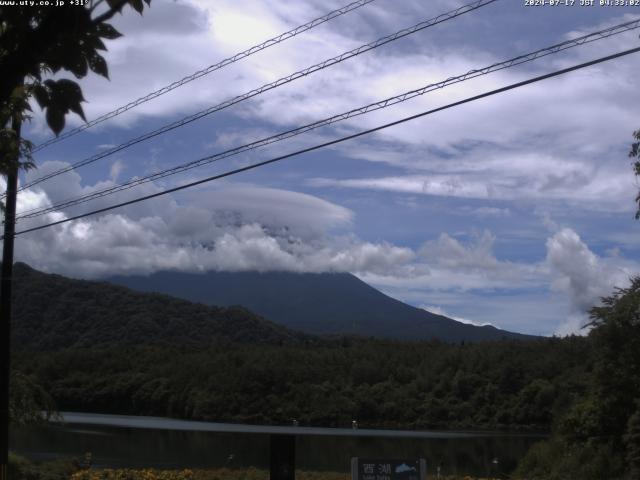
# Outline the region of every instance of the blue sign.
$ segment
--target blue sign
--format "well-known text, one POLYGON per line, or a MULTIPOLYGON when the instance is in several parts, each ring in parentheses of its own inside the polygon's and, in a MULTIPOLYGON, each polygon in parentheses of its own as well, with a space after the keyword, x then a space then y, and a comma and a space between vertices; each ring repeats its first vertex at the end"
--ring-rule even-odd
POLYGON ((374 459, 352 458, 351 465, 351 476, 352 480, 426 480, 426 461, 423 459, 374 459))

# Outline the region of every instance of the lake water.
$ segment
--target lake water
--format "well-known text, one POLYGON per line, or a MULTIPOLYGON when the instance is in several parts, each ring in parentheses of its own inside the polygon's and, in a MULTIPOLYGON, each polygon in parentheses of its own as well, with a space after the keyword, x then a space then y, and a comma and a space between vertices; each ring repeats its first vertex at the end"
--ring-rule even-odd
POLYGON ((277 427, 196 422, 150 417, 68 413, 63 413, 64 423, 55 423, 45 426, 13 429, 10 438, 11 450, 35 460, 46 460, 62 456, 82 457, 87 452, 91 452, 94 467, 212 468, 227 467, 235 468, 254 467, 269 469, 269 439, 271 434, 296 434, 296 467, 305 470, 349 472, 351 457, 376 458, 426 458, 428 471, 434 472, 434 466, 441 462, 443 474, 486 475, 490 473, 509 473, 531 445, 544 437, 539 435, 489 432, 359 430, 300 427, 277 427))

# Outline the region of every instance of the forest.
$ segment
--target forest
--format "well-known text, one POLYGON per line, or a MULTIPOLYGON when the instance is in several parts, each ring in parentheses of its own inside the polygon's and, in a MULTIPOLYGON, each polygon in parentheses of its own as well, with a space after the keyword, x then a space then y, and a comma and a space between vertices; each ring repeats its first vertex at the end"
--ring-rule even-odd
POLYGON ((256 345, 221 342, 198 348, 172 345, 110 346, 89 349, 77 348, 46 352, 34 351, 16 352, 14 361, 24 373, 37 379, 64 410, 164 416, 226 422, 289 424, 295 417, 302 425, 346 427, 356 418, 362 427, 438 428, 508 428, 548 430, 554 416, 566 410, 587 388, 587 373, 592 365, 582 360, 590 357, 590 343, 578 337, 564 340, 548 339, 531 342, 506 341, 478 344, 451 345, 439 342, 409 343, 345 338, 314 345, 256 345))
MULTIPOLYGON (((352 337, 321 337, 297 333, 267 321, 238 306, 224 309, 194 304, 159 295, 133 293, 121 287, 112 287, 120 300, 118 305, 89 288, 57 290, 57 308, 42 316, 41 312, 54 291, 33 295, 17 309, 13 355, 12 412, 16 421, 33 421, 42 409, 163 416, 211 421, 290 425, 295 418, 300 425, 346 427, 355 419, 361 427, 420 429, 504 429, 550 433, 549 439, 534 446, 520 463, 514 478, 565 479, 640 479, 640 280, 636 277, 628 288, 618 290, 591 310, 591 332, 586 336, 448 344, 438 340, 411 342, 352 337)), ((18 299, 27 287, 16 292, 18 299)))

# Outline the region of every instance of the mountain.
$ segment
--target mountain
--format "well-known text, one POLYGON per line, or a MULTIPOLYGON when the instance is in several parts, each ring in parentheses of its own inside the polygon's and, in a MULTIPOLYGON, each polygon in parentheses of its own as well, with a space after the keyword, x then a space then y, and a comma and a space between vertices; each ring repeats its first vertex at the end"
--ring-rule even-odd
POLYGON ((491 326, 473 326, 411 306, 390 297, 373 288, 353 275, 345 273, 231 272, 186 273, 176 272, 158 272, 147 276, 123 276, 111 277, 106 281, 140 291, 163 293, 195 302, 211 305, 241 305, 272 321, 292 329, 314 334, 349 334, 406 340, 424 340, 437 339, 449 342, 494 340, 502 338, 520 339, 535 338, 525 335, 501 330, 491 326))
POLYGON ((97 345, 138 345, 170 343, 176 345, 203 345, 222 341, 248 343, 283 344, 305 343, 313 340, 307 336, 287 329, 263 319, 242 307, 218 307, 202 305, 160 294, 136 292, 127 288, 106 283, 71 279, 58 275, 42 273, 22 263, 15 263, 14 268, 12 339, 14 349, 51 350, 72 347, 93 347, 97 345))

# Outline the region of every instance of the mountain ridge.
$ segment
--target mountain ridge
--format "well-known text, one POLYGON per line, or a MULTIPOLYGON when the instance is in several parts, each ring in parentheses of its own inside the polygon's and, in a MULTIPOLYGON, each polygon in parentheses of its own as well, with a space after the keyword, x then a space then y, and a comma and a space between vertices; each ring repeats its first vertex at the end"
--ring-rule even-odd
POLYGON ((12 331, 12 345, 16 349, 49 350, 90 347, 102 345, 135 345, 168 344, 194 346, 205 346, 215 342, 279 344, 292 344, 314 342, 314 338, 270 322, 241 307, 218 307, 199 304, 157 293, 144 293, 104 282, 73 279, 59 275, 40 272, 23 263, 15 263, 14 268, 12 331))
POLYGON ((190 273, 170 271, 160 271, 146 276, 138 275, 108 277, 105 281, 140 291, 163 293, 194 302, 210 305, 241 305, 263 317, 288 328, 316 335, 353 335, 401 340, 429 340, 436 339, 449 342, 495 340, 503 338, 516 339, 532 339, 537 337, 498 329, 492 326, 477 326, 464 323, 408 305, 377 290, 350 273, 237 272, 214 272, 190 273))

